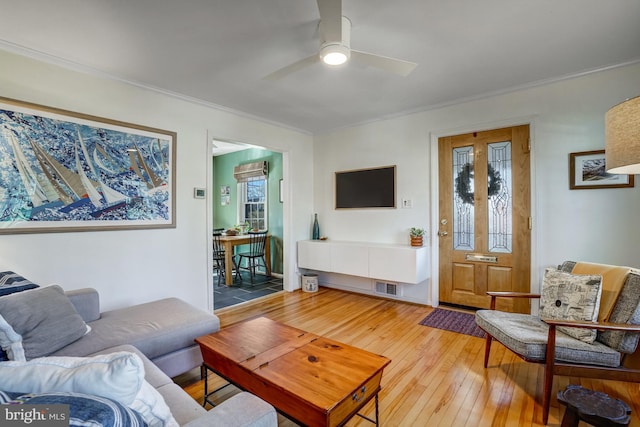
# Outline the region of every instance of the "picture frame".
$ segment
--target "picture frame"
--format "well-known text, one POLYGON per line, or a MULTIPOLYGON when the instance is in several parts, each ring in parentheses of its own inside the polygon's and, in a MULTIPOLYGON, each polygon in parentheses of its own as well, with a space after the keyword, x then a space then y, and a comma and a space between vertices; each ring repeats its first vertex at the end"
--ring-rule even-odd
POLYGON ((0 97, 0 158, 5 159, 0 164, 0 234, 176 228, 176 132, 169 131, 36 104, 8 98, 0 97))
POLYGON ((221 206, 226 206, 230 205, 230 186, 226 185, 221 185, 220 188, 221 206))
POLYGON ((606 172, 605 157, 605 150, 592 150, 594 151, 575 152, 569 154, 569 169, 570 189, 574 190, 581 189, 623 188, 627 188, 634 187, 634 176, 623 174, 611 174, 606 172))

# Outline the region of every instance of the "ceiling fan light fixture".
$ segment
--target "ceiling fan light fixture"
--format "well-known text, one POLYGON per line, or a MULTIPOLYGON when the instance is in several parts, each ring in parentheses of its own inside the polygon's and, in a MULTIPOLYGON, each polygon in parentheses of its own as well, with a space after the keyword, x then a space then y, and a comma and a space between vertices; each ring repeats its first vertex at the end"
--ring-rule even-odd
POLYGON ((350 49, 346 46, 340 43, 330 43, 322 46, 320 50, 320 57, 323 63, 327 65, 334 66, 341 65, 345 63, 349 60, 350 54, 350 49))
POLYGON ((318 53, 299 60, 278 70, 266 76, 265 80, 274 81, 308 66, 320 63, 329 68, 342 68, 344 64, 352 60, 366 66, 372 67, 396 74, 403 77, 409 75, 417 65, 415 63, 351 49, 351 21, 342 14, 342 0, 317 0, 318 8, 320 13, 319 32, 319 49, 318 53))

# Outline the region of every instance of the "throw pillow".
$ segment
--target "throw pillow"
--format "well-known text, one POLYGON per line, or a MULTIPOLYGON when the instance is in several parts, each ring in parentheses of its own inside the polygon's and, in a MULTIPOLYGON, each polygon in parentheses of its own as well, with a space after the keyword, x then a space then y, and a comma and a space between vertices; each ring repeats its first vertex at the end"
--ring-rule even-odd
MULTIPOLYGON (((598 275, 576 275, 551 268, 545 270, 540 301, 540 317, 544 319, 588 321, 595 322, 598 316, 601 292, 601 285, 602 277, 598 275)), ((587 343, 593 343, 596 337, 596 330, 565 327, 558 327, 559 330, 568 335, 587 343)))
POLYGON ((160 393, 144 379, 144 365, 139 356, 129 352, 115 352, 89 357, 47 357, 35 359, 25 362, 17 362, 13 361, 0 363, 0 383, 3 389, 13 392, 30 393, 63 392, 81 393, 99 396, 115 400, 138 412, 150 427, 179 427, 160 393))
POLYGON ((82 337, 87 331, 87 326, 59 285, 53 285, 13 294, 0 298, 0 315, 13 330, 14 335, 0 321, 0 342, 3 348, 12 360, 27 360, 48 355, 82 337), (22 346, 25 354, 21 357, 18 347, 22 346), (21 342, 15 342, 15 334, 21 337, 21 342), (7 341, 10 341, 9 351, 7 347, 7 341))
POLYGON ((38 288, 40 285, 35 284, 23 277, 11 271, 0 272, 0 296, 8 295, 30 289, 38 288))
POLYGON ((139 413, 114 400, 80 393, 58 392, 35 394, 10 393, 0 391, 0 404, 12 405, 7 411, 21 412, 20 404, 39 405, 50 405, 57 404, 68 405, 68 425, 75 427, 144 427, 148 425, 139 413))
POLYGON ((24 362, 11 361, 0 363, 0 382, 2 389, 13 392, 36 393, 55 391, 66 392, 76 392, 100 396, 116 400, 126 405, 132 404, 140 389, 144 378, 144 369, 142 360, 135 354, 128 352, 116 352, 92 357, 47 357, 34 359, 24 362))
POLYGON ((4 355, 9 360, 25 361, 24 351, 22 345, 22 337, 14 331, 1 314, 0 315, 0 346, 4 355))

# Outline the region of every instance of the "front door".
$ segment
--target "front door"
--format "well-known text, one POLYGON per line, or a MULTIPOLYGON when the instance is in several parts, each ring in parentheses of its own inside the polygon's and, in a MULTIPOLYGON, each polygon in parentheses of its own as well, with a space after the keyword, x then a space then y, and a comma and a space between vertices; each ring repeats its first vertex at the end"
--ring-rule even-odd
MULTIPOLYGON (((488 309, 490 300, 486 291, 507 291, 530 292, 530 172, 529 125, 514 127, 439 138, 439 302, 488 309)), ((504 298, 499 300, 498 309, 510 311, 529 312, 527 299, 504 298)))

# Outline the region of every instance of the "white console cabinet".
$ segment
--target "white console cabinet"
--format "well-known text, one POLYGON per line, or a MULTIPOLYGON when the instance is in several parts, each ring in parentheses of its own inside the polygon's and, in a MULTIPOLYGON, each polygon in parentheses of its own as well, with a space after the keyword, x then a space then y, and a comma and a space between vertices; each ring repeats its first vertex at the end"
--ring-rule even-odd
POLYGON ((427 247, 412 247, 408 245, 399 245, 341 241, 332 241, 306 240, 297 242, 298 250, 298 266, 302 268, 396 282, 415 284, 421 283, 429 277, 428 261, 427 247))

